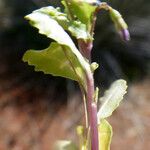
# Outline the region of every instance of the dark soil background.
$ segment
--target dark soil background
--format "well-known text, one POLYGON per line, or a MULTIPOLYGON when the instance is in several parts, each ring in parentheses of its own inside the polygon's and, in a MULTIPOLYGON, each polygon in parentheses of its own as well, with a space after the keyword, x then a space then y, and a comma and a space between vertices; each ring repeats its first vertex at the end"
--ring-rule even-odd
MULTIPOLYGON (((21 58, 26 50, 30 48, 37 49, 43 49, 49 45, 50 40, 43 36, 38 34, 36 29, 32 28, 24 18, 25 15, 30 13, 34 10, 43 6, 50 5, 60 6, 60 1, 44 0, 0 0, 0 150, 51 150, 55 140, 60 139, 70 139, 77 140, 75 136, 75 127, 83 117, 83 113, 82 102, 78 87, 74 82, 61 78, 53 77, 50 75, 45 75, 41 72, 34 72, 34 68, 22 62, 21 58)), ((92 55, 94 61, 98 62, 100 66, 95 75, 96 85, 101 87, 101 92, 105 89, 115 80, 119 78, 123 78, 127 80, 129 85, 128 92, 124 101, 117 111, 114 112, 113 116, 109 119, 114 129, 114 134, 112 144, 112 150, 146 150, 150 149, 150 132, 149 128, 150 120, 150 87, 150 80, 150 0, 128 0, 122 1, 116 0, 106 1, 120 11, 123 15, 128 24, 131 35, 131 41, 127 43, 120 40, 106 12, 99 14, 95 32, 95 46, 92 55)))

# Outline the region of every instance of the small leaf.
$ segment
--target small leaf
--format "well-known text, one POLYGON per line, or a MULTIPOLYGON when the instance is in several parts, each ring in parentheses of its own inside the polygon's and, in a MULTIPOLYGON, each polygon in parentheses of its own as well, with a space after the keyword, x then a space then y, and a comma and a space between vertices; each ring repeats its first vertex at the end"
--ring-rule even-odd
POLYGON ((98 124, 99 139, 99 150, 110 150, 110 146, 113 133, 111 125, 104 119, 102 120, 101 121, 99 125, 98 124))
POLYGON ((91 65, 91 69, 93 73, 94 73, 94 72, 99 66, 99 64, 95 62, 94 61, 91 65))
POLYGON ((72 21, 71 20, 70 25, 68 28, 68 32, 69 30, 72 35, 73 36, 77 38, 78 39, 91 40, 92 38, 88 32, 86 30, 86 25, 82 23, 79 21, 72 21))
POLYGON ((61 141, 57 141, 55 144, 54 149, 57 150, 78 150, 78 149, 75 144, 74 145, 71 141, 63 140, 59 140, 61 141))
MULTIPOLYGON (((77 17, 79 20, 80 21, 87 26, 88 30, 90 28, 92 23, 91 21, 93 14, 95 11, 97 7, 96 5, 94 5, 93 5, 93 3, 92 2, 85 0, 72 0, 67 2, 64 0, 62 0, 62 2, 66 8, 68 14, 74 15, 72 16, 75 18, 77 17)), ((97 1, 94 0, 94 2, 93 0, 94 4, 95 4, 96 1, 97 3, 97 1)))
POLYGON ((102 101, 102 105, 98 113, 98 119, 101 119, 109 117, 112 113, 119 105, 119 104, 123 98, 123 97, 126 92, 127 87, 126 82, 126 81, 121 79, 116 81, 110 86, 109 90, 107 90, 102 98, 100 98, 100 101, 102 101))

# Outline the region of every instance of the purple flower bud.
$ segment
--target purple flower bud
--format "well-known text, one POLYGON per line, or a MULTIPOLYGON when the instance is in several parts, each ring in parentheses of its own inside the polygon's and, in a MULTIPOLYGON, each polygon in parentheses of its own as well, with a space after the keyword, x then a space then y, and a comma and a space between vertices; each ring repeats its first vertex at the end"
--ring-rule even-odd
POLYGON ((110 7, 109 10, 111 18, 115 25, 116 29, 119 33, 120 37, 125 41, 129 41, 130 39, 130 34, 128 30, 128 27, 126 23, 119 12, 116 10, 110 7))
POLYGON ((125 41, 129 41, 130 39, 130 34, 128 30, 129 29, 123 29, 119 31, 119 34, 121 38, 125 41))

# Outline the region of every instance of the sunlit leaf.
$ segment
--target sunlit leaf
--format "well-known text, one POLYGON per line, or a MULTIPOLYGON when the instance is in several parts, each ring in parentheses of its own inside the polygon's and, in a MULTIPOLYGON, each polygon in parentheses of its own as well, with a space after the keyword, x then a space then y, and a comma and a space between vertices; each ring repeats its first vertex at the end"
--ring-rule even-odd
POLYGON ((110 150, 110 146, 113 132, 112 129, 111 125, 104 119, 102 120, 101 121, 99 125, 98 124, 99 139, 99 150, 110 150))
POLYGON ((89 1, 85 0, 69 0, 71 1, 62 0, 62 2, 66 8, 68 14, 70 14, 75 18, 77 17, 79 20, 89 28, 91 25, 91 23, 92 19, 91 21, 94 12, 97 6, 93 5, 89 1))
POLYGON ((30 21, 30 23, 39 30, 39 33, 43 34, 52 39, 56 41, 58 43, 49 47, 49 48, 42 53, 42 51, 40 52, 38 51, 36 52, 32 50, 26 52, 23 58, 23 60, 28 62, 29 64, 34 65, 36 70, 39 70, 53 75, 66 77, 77 81, 81 84, 86 88, 85 77, 85 70, 90 70, 90 66, 80 53, 69 36, 59 24, 53 19, 47 15, 40 12, 34 11, 33 13, 25 17, 30 21), (43 53, 44 53, 45 60, 42 61, 43 53), (61 69, 60 70, 61 66, 66 66, 61 69), (56 69, 52 66, 59 67, 56 69), (54 61, 50 61, 51 58, 54 61), (34 57, 39 57, 37 58, 32 58, 34 57), (63 70, 65 68, 64 72, 63 70), (65 56, 64 54, 65 51, 65 56), (52 69, 49 68, 51 67, 52 69))
POLYGON ((67 14, 62 12, 61 12, 59 7, 57 8, 51 7, 53 6, 49 6, 47 7, 42 7, 42 8, 35 11, 34 10, 34 14, 36 12, 41 13, 49 17, 50 17, 55 20, 66 30, 70 31, 70 33, 78 39, 83 39, 85 40, 90 39, 90 36, 86 30, 86 25, 82 23, 79 21, 74 20, 70 20, 67 18, 67 14))
POLYGON ((93 73, 94 73, 94 72, 99 66, 99 64, 95 62, 94 62, 92 63, 91 64, 91 69, 93 73))
POLYGON ((86 29, 86 25, 82 23, 79 21, 71 21, 70 26, 69 25, 68 29, 71 33, 72 35, 78 39, 91 40, 92 38, 89 33, 88 33, 86 29))
POLYGON ((105 93, 103 97, 101 98, 100 99, 101 103, 102 101, 102 105, 98 113, 98 119, 101 119, 109 117, 112 113, 119 105, 119 104, 123 98, 123 97, 126 92, 127 87, 126 82, 126 81, 121 79, 116 81, 115 81, 105 93))
POLYGON ((61 141, 57 141, 54 147, 55 150, 78 150, 78 149, 75 144, 70 141, 64 140, 59 140, 61 141))
POLYGON ((43 34, 59 43, 61 45, 65 45, 65 46, 70 48, 70 51, 72 51, 79 61, 83 67, 83 68, 88 67, 90 67, 88 63, 85 60, 78 50, 70 37, 58 23, 53 19, 47 15, 43 14, 39 12, 34 11, 33 13, 26 16, 27 19, 30 20, 30 23, 39 30, 39 33, 43 34))
POLYGON ((60 76, 68 78, 74 80, 78 81, 78 77, 80 77, 81 80, 84 81, 83 76, 84 78, 84 73, 81 67, 80 67, 78 62, 77 59, 72 58, 73 55, 70 56, 70 59, 72 59, 72 64, 73 62, 76 73, 74 71, 70 66, 70 62, 69 62, 67 57, 66 56, 65 51, 67 50, 63 49, 63 46, 62 46, 57 43, 52 43, 47 49, 38 51, 36 50, 28 50, 25 54, 23 58, 24 61, 28 61, 29 65, 34 65, 36 71, 42 71, 46 74, 51 74, 55 76, 60 76))
POLYGON ((56 21, 49 16, 43 13, 36 11, 34 11, 34 12, 26 16, 26 20, 27 18, 30 22, 32 26, 36 27, 39 31, 40 34, 43 34, 47 36, 47 37, 52 39, 58 42, 59 44, 68 46, 72 49, 76 49, 76 48, 73 42, 69 36, 64 30, 57 22, 58 21, 56 21))
POLYGON ((33 13, 37 12, 40 13, 41 13, 49 17, 50 17, 58 22, 64 29, 68 29, 69 23, 69 21, 67 17, 67 14, 66 14, 62 12, 61 11, 59 7, 55 8, 52 6, 46 6, 48 7, 43 7, 39 9, 34 11, 33 13))

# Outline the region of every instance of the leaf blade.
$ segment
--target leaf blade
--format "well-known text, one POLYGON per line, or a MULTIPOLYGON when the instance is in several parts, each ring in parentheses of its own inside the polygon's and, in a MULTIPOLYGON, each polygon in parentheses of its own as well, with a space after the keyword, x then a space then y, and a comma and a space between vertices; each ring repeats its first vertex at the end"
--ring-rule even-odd
POLYGON ((91 27, 91 19, 93 14, 97 7, 97 6, 91 4, 90 1, 82 0, 73 0, 69 1, 68 5, 66 1, 65 3, 65 0, 62 0, 62 2, 66 8, 66 10, 70 10, 67 12, 70 13, 79 19, 82 23, 86 25, 88 29, 91 27))
POLYGON ((78 50, 70 37, 58 23, 53 19, 49 16, 46 15, 39 12, 34 11, 34 12, 26 16, 26 19, 30 20, 30 23, 39 30, 39 33, 42 34, 46 35, 47 37, 52 39, 54 40, 61 45, 65 45, 65 46, 70 48, 70 52, 71 50, 77 58, 80 63, 82 67, 82 68, 86 68, 89 69, 90 67, 89 65, 78 50))
POLYGON ((126 81, 121 79, 116 81, 115 81, 105 93, 103 97, 100 99, 103 103, 100 109, 99 110, 97 115, 99 119, 103 119, 109 117, 112 113, 119 105, 119 104, 122 100, 124 95, 125 95, 127 87, 126 82, 126 81))
POLYGON ((66 140, 59 140, 61 141, 57 141, 54 146, 54 149, 57 150, 78 150, 75 144, 70 141, 66 140))
POLYGON ((44 14, 37 11, 34 11, 34 12, 26 16, 25 18, 30 21, 31 25, 35 27, 39 30, 39 33, 47 36, 47 37, 52 39, 58 42, 59 44, 64 45, 71 46, 69 47, 74 48, 75 46, 73 42, 72 41, 69 36, 57 22, 58 21, 56 21, 49 16, 44 14))
MULTIPOLYGON (((38 50, 29 50, 24 54, 23 59, 24 62, 28 62, 29 65, 34 65, 36 71, 42 71, 46 74, 50 74, 54 76, 59 76, 71 79, 77 81, 78 81, 78 77, 76 76, 79 76, 82 80, 84 83, 84 73, 77 60, 72 57, 75 55, 71 55, 72 61, 74 64, 74 65, 77 75, 76 75, 74 71, 70 66, 69 62, 65 55, 64 50, 63 52, 62 46, 55 42, 53 42, 49 47, 44 50, 36 51, 38 50)), ((83 82, 82 84, 84 84, 83 82)))
MULTIPOLYGON (((61 49, 64 50, 66 54, 66 58, 68 59, 68 67, 71 67, 74 71, 74 72, 77 76, 78 80, 77 80, 84 88, 86 91, 85 73, 88 69, 90 72, 90 66, 88 62, 86 61, 78 50, 70 37, 58 23, 53 19, 49 16, 43 13, 36 11, 34 11, 34 12, 26 16, 27 19, 30 20, 30 23, 39 30, 39 33, 42 34, 46 35, 47 37, 52 39, 54 40, 65 49, 61 49), (73 63, 76 62, 75 64, 73 63), (82 72, 81 74, 79 73, 82 72)), ((58 76, 62 76, 61 74, 57 74, 58 76)), ((26 61, 28 61, 27 58, 26 61)), ((53 73, 54 72, 50 73, 53 74, 53 73)), ((34 65, 33 63, 32 65, 34 65)), ((71 78, 72 80, 72 77, 71 78)))
POLYGON ((110 146, 113 133, 111 125, 104 119, 100 121, 102 122, 98 125, 99 139, 99 150, 110 150, 110 146))
MULTIPOLYGON (((78 39, 82 39, 87 40, 91 38, 89 34, 87 33, 86 29, 86 25, 82 23, 78 20, 79 21, 74 20, 70 20, 67 18, 67 14, 62 12, 61 12, 59 7, 57 8, 55 8, 51 6, 46 6, 48 7, 43 7, 35 11, 34 10, 32 14, 38 13, 46 16, 51 18, 52 19, 57 21, 59 25, 63 27, 63 29, 68 30, 71 34, 73 36, 77 38, 78 39)), ((32 19, 32 16, 28 15, 25 17, 30 20, 31 17, 32 19)))

